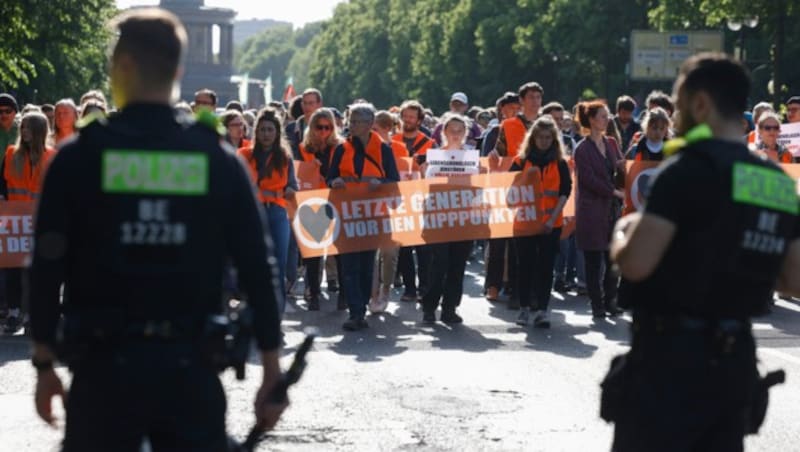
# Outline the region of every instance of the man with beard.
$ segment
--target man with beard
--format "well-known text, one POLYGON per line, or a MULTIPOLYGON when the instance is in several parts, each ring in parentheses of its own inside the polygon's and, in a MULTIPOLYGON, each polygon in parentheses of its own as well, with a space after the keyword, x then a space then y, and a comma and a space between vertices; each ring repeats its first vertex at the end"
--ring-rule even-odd
MULTIPOLYGON (((425 115, 423 106, 417 100, 407 100, 401 105, 400 114, 403 132, 392 137, 393 141, 402 142, 408 151, 409 156, 420 161, 435 142, 420 130, 425 115)), ((404 292, 401 301, 416 301, 419 294, 421 296, 427 285, 428 263, 429 254, 425 245, 421 246, 401 248, 398 259, 398 269, 403 278, 404 292), (416 251, 419 271, 416 272, 412 251, 416 251), (419 285, 416 284, 417 272, 419 279, 419 285)))
POLYGON ((691 58, 682 65, 674 90, 679 111, 678 134, 684 137, 667 145, 666 150, 683 148, 661 166, 651 185, 644 212, 625 216, 617 223, 611 245, 611 256, 631 286, 628 293, 633 313, 631 351, 616 360, 603 385, 601 416, 616 423, 613 451, 742 451, 744 434, 757 432, 766 408, 767 387, 776 382, 759 378, 750 318, 766 311, 775 289, 787 293, 800 294, 800 238, 799 203, 795 182, 773 163, 750 153, 741 139, 741 112, 745 110, 752 81, 742 64, 722 54, 704 53, 691 58))

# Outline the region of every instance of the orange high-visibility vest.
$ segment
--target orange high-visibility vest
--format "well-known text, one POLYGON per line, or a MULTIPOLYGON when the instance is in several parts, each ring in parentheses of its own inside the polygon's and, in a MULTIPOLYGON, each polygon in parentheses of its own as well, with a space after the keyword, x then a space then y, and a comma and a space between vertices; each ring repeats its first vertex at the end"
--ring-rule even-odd
MULTIPOLYGON (((434 141, 421 132, 417 132, 417 135, 411 148, 406 148, 407 155, 405 157, 420 155, 425 155, 432 146, 434 141)), ((392 143, 397 142, 405 147, 404 137, 402 133, 399 133, 392 136, 392 143)))
MULTIPOLYGON (((542 209, 543 215, 542 223, 547 222, 552 216, 558 204, 560 187, 560 173, 558 167, 559 160, 555 159, 544 167, 544 171, 539 172, 541 178, 542 196, 538 198, 538 208, 542 209)), ((523 167, 522 171, 526 171, 530 168, 534 167, 532 163, 526 159, 523 165, 519 157, 515 157, 514 163, 518 166, 523 167)), ((553 224, 554 229, 563 226, 563 207, 553 224)))
POLYGON ((372 179, 381 179, 385 178, 385 174, 382 161, 382 148, 383 143, 380 137, 374 132, 370 132, 369 140, 364 149, 366 154, 361 174, 356 173, 354 165, 354 160, 356 153, 355 147, 352 142, 352 137, 342 144, 344 151, 340 162, 339 171, 339 175, 345 182, 349 186, 360 185, 368 182, 372 179))
POLYGON ((12 145, 6 149, 4 165, 4 177, 6 181, 9 201, 32 201, 37 200, 41 192, 45 172, 51 160, 57 151, 51 147, 46 147, 38 163, 32 167, 29 155, 24 155, 24 164, 21 174, 16 173, 13 157, 16 147, 12 145))
MULTIPOLYGON (((241 148, 236 152, 244 158, 247 163, 250 170, 250 174, 253 181, 257 185, 258 198, 261 203, 273 203, 285 208, 287 207, 287 202, 285 198, 285 189, 288 184, 288 174, 289 170, 288 165, 292 164, 290 159, 284 168, 280 169, 277 168, 273 170, 271 175, 266 176, 259 180, 256 160, 253 155, 253 149, 249 148, 241 148)), ((269 155, 264 165, 268 164, 273 155, 269 155)))
POLYGON ((523 121, 519 116, 517 116, 504 120, 501 124, 501 133, 504 133, 506 144, 507 156, 516 157, 527 133, 527 129, 523 121))

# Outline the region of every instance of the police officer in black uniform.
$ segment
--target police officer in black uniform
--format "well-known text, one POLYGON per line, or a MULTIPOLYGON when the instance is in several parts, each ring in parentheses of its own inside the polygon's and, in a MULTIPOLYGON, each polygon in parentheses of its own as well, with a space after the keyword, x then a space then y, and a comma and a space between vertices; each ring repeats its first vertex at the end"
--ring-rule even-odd
POLYGON ((112 90, 121 113, 83 128, 78 137, 62 147, 49 168, 37 213, 31 280, 31 317, 34 346, 33 362, 38 371, 35 399, 38 414, 52 424, 51 399, 66 394, 53 368, 59 320, 63 314, 62 341, 70 346, 68 363, 73 374, 66 410, 65 451, 137 451, 146 437, 154 450, 227 451, 225 428, 225 396, 215 368, 208 363, 205 332, 210 314, 222 312, 221 280, 226 257, 234 262, 253 311, 254 328, 263 363, 263 381, 255 400, 255 414, 261 429, 272 429, 286 405, 271 402, 268 394, 280 378, 278 359, 281 336, 276 297, 277 280, 265 223, 244 166, 222 141, 213 115, 192 123, 180 122, 169 105, 172 89, 182 70, 180 62, 186 46, 186 31, 174 15, 157 8, 128 11, 116 20, 117 38, 110 64, 112 90), (59 304, 59 291, 63 282, 63 304, 59 304))
POLYGON ((742 451, 744 434, 758 430, 756 408, 766 395, 756 367, 755 344, 748 319, 764 312, 776 288, 795 294, 800 290, 800 239, 799 204, 795 182, 773 163, 750 153, 741 139, 740 113, 745 110, 750 87, 749 76, 741 64, 721 54, 701 54, 684 62, 674 88, 679 110, 678 134, 684 136, 679 153, 662 165, 653 185, 643 214, 627 216, 619 221, 612 240, 612 257, 629 281, 633 312, 631 352, 614 362, 604 384, 602 417, 615 423, 614 451, 731 451, 742 451))

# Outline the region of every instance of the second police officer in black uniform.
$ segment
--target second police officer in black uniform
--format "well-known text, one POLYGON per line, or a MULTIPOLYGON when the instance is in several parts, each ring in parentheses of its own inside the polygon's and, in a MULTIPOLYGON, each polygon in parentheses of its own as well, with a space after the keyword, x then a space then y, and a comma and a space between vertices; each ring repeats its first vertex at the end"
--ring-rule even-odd
POLYGON ((189 124, 178 120, 169 103, 173 86, 181 73, 181 58, 186 46, 186 32, 176 16, 161 9, 140 9, 125 14, 116 21, 117 38, 110 64, 112 89, 120 114, 91 123, 57 153, 46 178, 36 220, 31 291, 31 315, 35 365, 37 369, 36 404, 39 415, 52 424, 51 399, 65 392, 53 369, 59 317, 64 316, 63 340, 73 346, 69 363, 73 376, 66 408, 65 451, 138 451, 145 436, 155 450, 226 451, 224 391, 206 355, 204 333, 210 315, 221 312, 221 281, 226 257, 234 262, 251 306, 257 345, 262 352, 263 382, 256 397, 255 415, 263 430, 273 428, 286 405, 271 402, 267 395, 279 379, 278 349, 281 341, 274 267, 266 226, 244 166, 220 140, 213 115, 189 124), (63 304, 59 304, 59 288, 64 283, 63 304))
POLYGON ((611 252, 624 277, 633 282, 629 290, 633 313, 631 352, 614 362, 605 382, 601 415, 616 423, 613 451, 742 451, 744 434, 756 432, 765 408, 767 386, 759 377, 756 365, 755 344, 749 319, 764 312, 776 288, 796 295, 800 290, 800 228, 797 184, 776 165, 749 152, 741 138, 740 113, 745 110, 750 88, 749 76, 741 64, 721 54, 701 54, 685 62, 674 87, 679 111, 678 132, 684 137, 680 152, 661 167, 652 186, 644 213, 623 218, 616 227, 611 252))

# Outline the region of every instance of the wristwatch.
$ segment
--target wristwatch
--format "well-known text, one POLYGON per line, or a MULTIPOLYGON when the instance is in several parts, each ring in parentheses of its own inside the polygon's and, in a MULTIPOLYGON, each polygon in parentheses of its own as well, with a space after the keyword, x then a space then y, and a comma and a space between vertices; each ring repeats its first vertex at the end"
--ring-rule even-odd
POLYGON ((33 366, 37 371, 37 372, 41 372, 53 369, 53 360, 39 360, 38 361, 36 357, 32 357, 31 362, 33 366))

